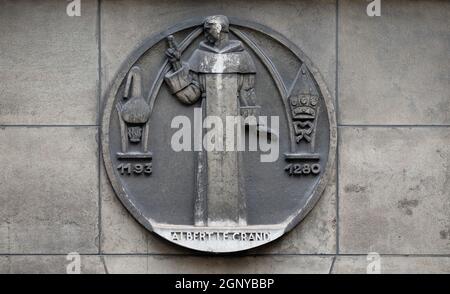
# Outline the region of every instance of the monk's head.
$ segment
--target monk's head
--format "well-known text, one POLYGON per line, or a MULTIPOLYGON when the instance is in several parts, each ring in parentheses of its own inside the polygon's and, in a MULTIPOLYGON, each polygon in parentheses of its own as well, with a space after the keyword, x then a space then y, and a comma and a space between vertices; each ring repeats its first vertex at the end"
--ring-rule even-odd
POLYGON ((227 17, 222 15, 217 15, 213 16, 210 16, 206 18, 204 22, 204 26, 205 38, 206 38, 208 42, 213 44, 227 36, 229 31, 229 21, 227 17))

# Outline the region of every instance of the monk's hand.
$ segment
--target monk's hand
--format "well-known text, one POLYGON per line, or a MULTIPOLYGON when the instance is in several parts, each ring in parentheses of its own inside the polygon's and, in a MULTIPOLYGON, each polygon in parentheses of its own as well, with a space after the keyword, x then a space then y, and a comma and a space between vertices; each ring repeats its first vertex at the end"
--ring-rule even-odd
POLYGON ((165 54, 171 63, 174 63, 180 61, 181 55, 179 51, 177 49, 173 48, 168 48, 165 52, 165 54))

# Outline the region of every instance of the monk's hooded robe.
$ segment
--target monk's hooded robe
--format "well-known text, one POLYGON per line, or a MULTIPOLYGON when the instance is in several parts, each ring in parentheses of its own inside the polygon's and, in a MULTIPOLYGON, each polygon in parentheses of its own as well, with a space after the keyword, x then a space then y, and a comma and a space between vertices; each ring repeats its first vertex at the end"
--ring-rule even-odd
MULTIPOLYGON (((182 62, 182 67, 176 71, 170 70, 165 77, 165 81, 170 91, 182 102, 186 104, 192 104, 196 102, 202 97, 203 116, 219 116, 225 126, 226 116, 235 116, 240 115, 239 109, 249 109, 245 106, 254 106, 255 96, 254 86, 256 70, 252 58, 244 48, 241 42, 237 40, 230 40, 228 44, 221 49, 214 47, 203 41, 195 51, 187 62, 182 62)), ((245 200, 242 190, 239 186, 238 165, 238 152, 210 151, 206 155, 200 151, 197 172, 197 198, 195 204, 195 225, 222 226, 246 225, 245 208, 245 200)))

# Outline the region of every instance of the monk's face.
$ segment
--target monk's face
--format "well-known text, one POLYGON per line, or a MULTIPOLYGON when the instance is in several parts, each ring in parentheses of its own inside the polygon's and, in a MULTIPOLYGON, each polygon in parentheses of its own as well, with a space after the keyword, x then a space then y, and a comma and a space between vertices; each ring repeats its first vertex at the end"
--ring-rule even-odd
POLYGON ((215 23, 205 23, 204 27, 205 37, 208 42, 213 44, 220 40, 222 32, 222 24, 218 22, 213 22, 215 23))

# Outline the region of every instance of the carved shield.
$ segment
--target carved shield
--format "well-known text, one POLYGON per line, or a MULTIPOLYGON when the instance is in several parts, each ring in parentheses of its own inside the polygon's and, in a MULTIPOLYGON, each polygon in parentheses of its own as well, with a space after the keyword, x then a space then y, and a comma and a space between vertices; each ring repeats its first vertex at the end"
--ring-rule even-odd
MULTIPOLYGON (((118 197, 131 214, 147 229, 174 243, 196 250, 212 252, 231 252, 249 249, 275 240, 296 226, 310 211, 323 193, 332 173, 336 148, 336 131, 335 114, 332 99, 320 74, 299 48, 280 34, 262 25, 230 18, 228 36, 235 48, 234 55, 244 54, 251 64, 232 64, 234 57, 230 58, 229 70, 220 79, 223 84, 229 73, 238 75, 238 79, 249 73, 233 69, 250 68, 253 75, 251 91, 255 101, 254 105, 237 105, 242 116, 255 115, 279 118, 279 129, 271 133, 269 125, 258 130, 269 134, 270 140, 275 140, 280 154, 272 162, 261 162, 261 154, 268 150, 240 150, 236 156, 236 171, 213 161, 212 153, 196 150, 173 150, 172 141, 176 130, 173 123, 175 117, 184 116, 194 123, 195 109, 206 109, 206 104, 216 98, 220 100, 227 85, 218 87, 215 72, 201 75, 202 82, 193 82, 191 76, 199 74, 184 66, 205 39, 202 19, 186 21, 151 37, 130 55, 116 75, 106 95, 102 123, 103 157, 109 179, 118 197), (180 91, 193 84, 199 87, 187 93, 187 97, 201 97, 194 101, 179 102, 173 89, 180 91), (175 45, 181 57, 178 65, 168 60, 165 51, 175 45), (215 214, 230 215, 231 222, 214 222, 211 216, 215 214), (176 79, 166 80, 178 71, 187 70, 176 79), (210 171, 220 171, 220 167, 227 169, 221 177, 210 171), (236 196, 231 189, 229 178, 236 186, 236 196)), ((222 52, 212 52, 207 58, 214 59, 222 52)))

